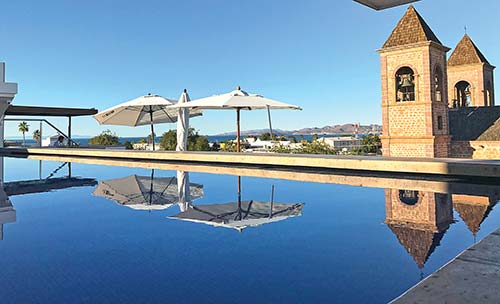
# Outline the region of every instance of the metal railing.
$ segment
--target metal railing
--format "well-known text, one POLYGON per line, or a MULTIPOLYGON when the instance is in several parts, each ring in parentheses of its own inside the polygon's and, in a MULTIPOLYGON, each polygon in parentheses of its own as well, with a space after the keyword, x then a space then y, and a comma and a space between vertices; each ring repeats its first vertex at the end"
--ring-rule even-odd
POLYGON ((5 118, 4 121, 15 121, 19 122, 32 121, 40 122, 40 138, 39 143, 41 148, 42 144, 42 141, 43 133, 42 129, 43 125, 42 123, 44 122, 46 123, 56 131, 67 140, 68 144, 69 147, 74 146, 78 146, 79 144, 72 139, 66 134, 49 121, 45 119, 30 119, 32 118, 24 119, 17 119, 5 118))

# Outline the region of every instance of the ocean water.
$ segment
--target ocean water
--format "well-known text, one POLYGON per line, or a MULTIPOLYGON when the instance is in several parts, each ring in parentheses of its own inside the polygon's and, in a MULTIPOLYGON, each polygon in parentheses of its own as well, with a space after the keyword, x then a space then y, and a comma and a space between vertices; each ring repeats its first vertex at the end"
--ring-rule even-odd
MULTIPOLYGON (((219 143, 230 140, 234 140, 236 137, 232 135, 210 135, 206 137, 208 138, 209 142, 214 143, 216 142, 219 143)), ((292 136, 299 140, 305 140, 312 141, 313 135, 300 135, 286 134, 282 136, 288 137, 292 136)), ((122 144, 127 141, 132 142, 138 142, 142 139, 145 139, 145 137, 119 137, 119 139, 122 144)), ((85 138, 73 138, 73 140, 83 146, 88 145, 89 138, 85 138)), ((25 145, 36 145, 37 143, 35 140, 27 138, 25 141, 25 145)), ((10 142, 14 142, 18 144, 22 144, 22 139, 16 138, 11 138, 11 139, 6 140, 10 142)), ((343 136, 341 135, 326 135, 322 134, 317 136, 319 138, 328 137, 343 136)), ((155 137, 155 141, 159 142, 160 137, 155 137)))
MULTIPOLYGON (((466 184, 446 188, 447 181, 415 181, 415 189, 398 189, 401 178, 377 177, 341 176, 337 185, 334 175, 327 184, 324 176, 311 175, 309 180, 292 180, 283 172, 283 178, 270 171, 261 177, 237 176, 243 172, 221 168, 225 174, 177 171, 164 167, 153 169, 7 158, 1 160, 3 189, 0 193, 0 295, 1 303, 343 303, 386 303, 446 263, 462 251, 499 227, 500 214, 494 204, 499 200, 498 181, 476 186, 466 184), (380 188, 349 186, 350 179, 354 185, 364 181, 380 188), (455 193, 443 193, 441 189, 462 189, 455 193)), ((413 183, 405 181, 405 188, 413 183)))

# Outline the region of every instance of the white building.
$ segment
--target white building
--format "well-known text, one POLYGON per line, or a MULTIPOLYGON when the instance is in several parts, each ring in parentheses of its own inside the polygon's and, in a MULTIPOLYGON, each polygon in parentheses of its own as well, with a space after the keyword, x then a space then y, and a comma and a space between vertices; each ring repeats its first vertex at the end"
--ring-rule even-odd
POLYGON ((7 83, 5 76, 5 63, 0 62, 0 147, 4 147, 4 123, 5 113, 10 104, 18 91, 18 87, 17 83, 7 83))
POLYGON ((347 137, 326 137, 318 139, 317 141, 320 142, 324 143, 332 147, 338 151, 352 150, 353 148, 357 148, 362 146, 362 142, 360 138, 353 137, 349 137, 345 136, 347 137))

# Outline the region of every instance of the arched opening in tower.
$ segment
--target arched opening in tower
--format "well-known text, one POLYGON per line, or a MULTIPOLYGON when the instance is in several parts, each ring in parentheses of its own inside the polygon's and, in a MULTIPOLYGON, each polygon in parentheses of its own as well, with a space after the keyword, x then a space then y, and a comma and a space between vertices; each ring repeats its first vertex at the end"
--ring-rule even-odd
POLYGON ((443 74, 441 68, 438 66, 436 66, 434 73, 434 77, 435 101, 438 102, 442 102, 443 100, 442 95, 443 97, 443 74))
POLYGON ((491 83, 488 81, 486 85, 486 106, 493 106, 492 93, 491 83))
POLYGON ((396 101, 399 102, 415 101, 415 80, 414 71, 409 67, 402 67, 397 71, 395 76, 396 80, 396 101))
POLYGON ((462 107, 467 107, 472 105, 472 92, 470 83, 466 81, 459 81, 455 86, 455 97, 453 101, 453 108, 462 107))

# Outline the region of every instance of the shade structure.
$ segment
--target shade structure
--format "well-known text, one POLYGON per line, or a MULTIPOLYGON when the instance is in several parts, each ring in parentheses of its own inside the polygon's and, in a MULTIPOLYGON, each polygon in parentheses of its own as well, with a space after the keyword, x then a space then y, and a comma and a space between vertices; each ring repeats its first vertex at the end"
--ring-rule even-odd
MULTIPOLYGON (((101 181, 93 192, 93 195, 100 196, 115 201, 119 204, 137 210, 161 210, 166 209, 174 205, 179 203, 178 181, 176 177, 162 178, 155 178, 153 169, 150 177, 133 175, 124 178, 101 181)), ((185 195, 189 201, 202 197, 204 194, 202 185, 196 184, 190 184, 185 187, 189 190, 185 195)))
MULTIPOLYGON (((239 86, 237 89, 229 93, 208 97, 192 101, 188 103, 181 104, 177 104, 176 107, 183 108, 189 108, 194 110, 207 109, 219 110, 221 109, 236 110, 237 114, 237 151, 240 152, 240 110, 252 110, 263 109, 268 110, 269 122, 271 122, 270 114, 270 110, 275 109, 279 109, 302 110, 299 106, 294 105, 266 98, 257 94, 250 94, 242 90, 239 86)), ((270 123, 271 134, 272 132, 272 128, 270 123)))
POLYGON ((275 203, 269 202, 247 201, 241 201, 241 202, 218 204, 190 206, 187 210, 169 218, 186 221, 207 224, 216 227, 222 227, 234 229, 240 231, 248 227, 254 227, 266 224, 281 221, 293 217, 302 215, 303 203, 295 204, 275 203))
MULTIPOLYGON (((176 151, 187 151, 187 144, 189 128, 189 108, 178 108, 177 132, 177 140, 176 151)), ((179 105, 186 104, 190 99, 186 89, 184 90, 179 99, 178 102, 179 105)))
MULTIPOLYGON (((107 125, 136 126, 151 125, 151 134, 154 134, 154 124, 163 123, 173 123, 178 121, 179 109, 171 106, 177 105, 177 100, 167 98, 157 95, 149 94, 126 102, 100 112, 93 116, 100 124, 107 125)), ((199 110, 194 110, 189 113, 190 117, 200 116, 203 113, 199 110)), ((154 148, 154 137, 153 139, 153 150, 154 148)))

